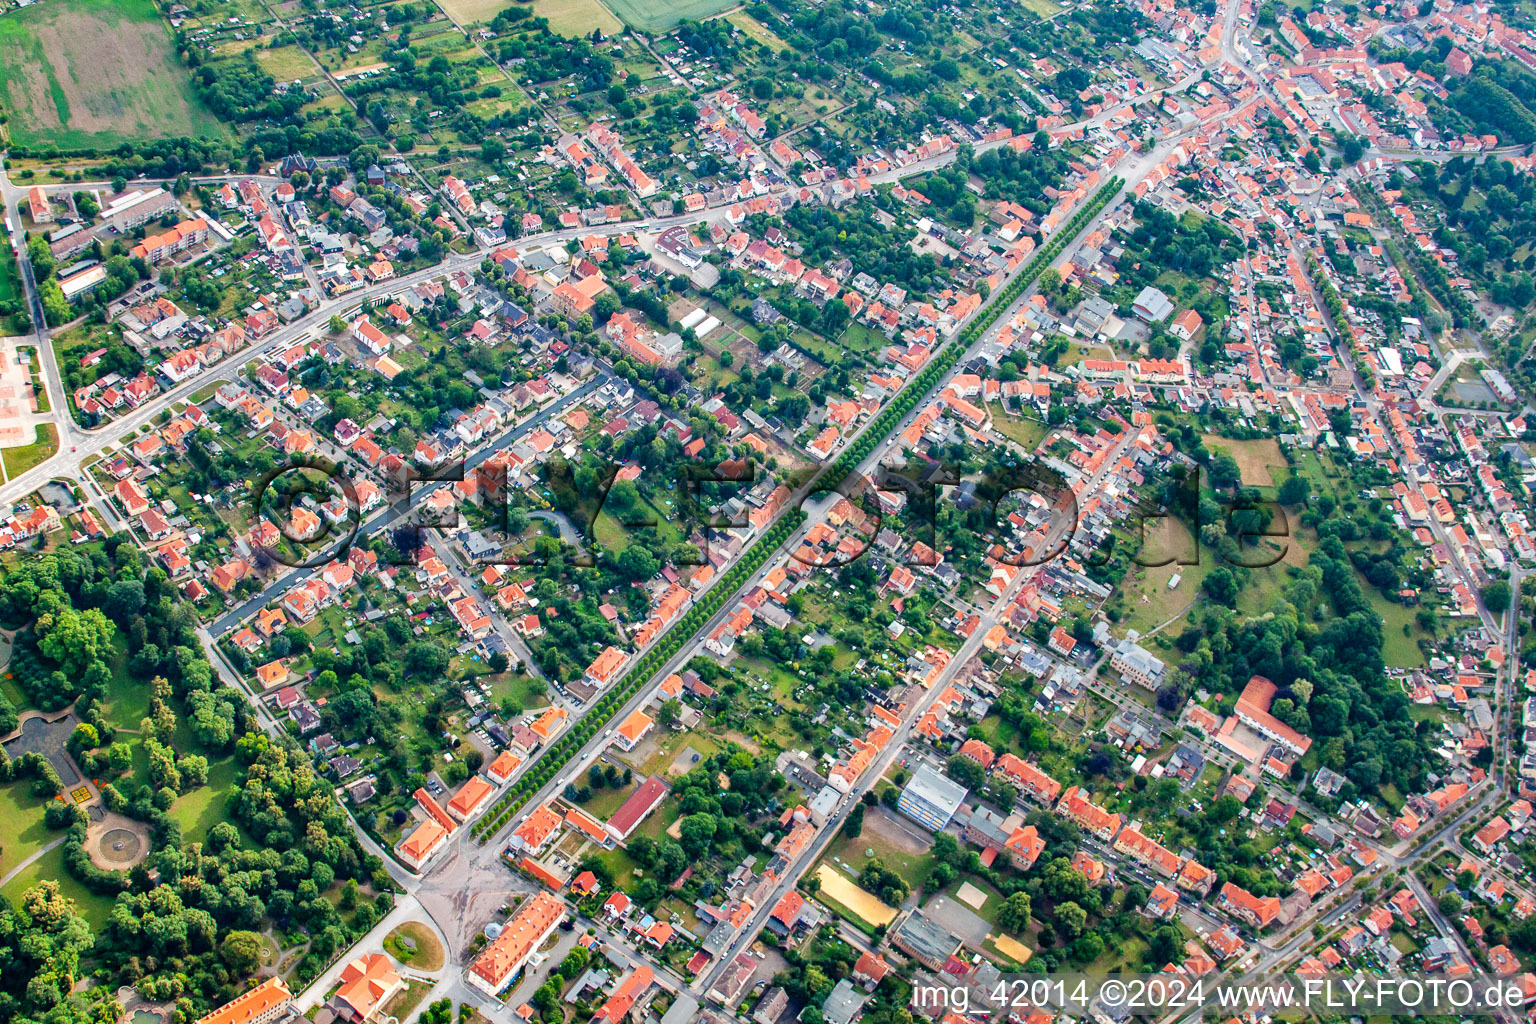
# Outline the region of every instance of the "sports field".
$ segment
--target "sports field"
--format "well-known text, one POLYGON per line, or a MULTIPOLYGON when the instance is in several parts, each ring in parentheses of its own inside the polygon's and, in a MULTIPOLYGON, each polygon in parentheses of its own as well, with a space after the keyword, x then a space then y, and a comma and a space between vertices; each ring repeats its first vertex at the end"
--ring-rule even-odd
POLYGON ((608 0, 608 5, 616 15, 626 23, 642 31, 655 34, 667 32, 683 20, 702 20, 730 9, 739 5, 739 0, 608 0))
POLYGON ((820 892, 857 915, 861 919, 873 926, 889 925, 899 913, 896 909, 888 906, 866 891, 850 881, 830 865, 821 864, 816 876, 820 882, 820 892))
POLYGON ((187 73, 175 56, 169 31, 151 0, 49 0, 0 17, 0 101, 9 116, 8 129, 13 142, 24 145, 52 144, 67 149, 121 145, 125 140, 183 136, 216 137, 225 134, 222 125, 193 95, 187 73))

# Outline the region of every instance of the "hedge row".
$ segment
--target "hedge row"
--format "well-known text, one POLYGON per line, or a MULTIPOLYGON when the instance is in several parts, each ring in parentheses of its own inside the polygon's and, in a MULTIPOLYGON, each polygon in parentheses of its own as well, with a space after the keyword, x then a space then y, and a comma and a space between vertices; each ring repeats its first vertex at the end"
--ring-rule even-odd
POLYGON ((803 522, 807 515, 798 508, 781 518, 681 619, 665 633, 660 641, 621 677, 614 687, 605 693, 572 728, 559 738, 515 785, 472 827, 472 834, 478 841, 496 833, 531 797, 568 764, 580 748, 628 702, 646 681, 652 678, 745 583, 803 522))
POLYGON ((1352 194, 1380 220, 1391 236, 1385 244, 1394 262, 1409 272, 1403 275, 1410 283, 1415 274, 1447 313, 1451 315, 1455 326, 1463 327, 1476 322, 1476 309, 1451 282, 1443 266, 1437 261, 1427 257, 1415 247, 1410 247, 1407 256, 1393 244, 1392 239, 1410 240, 1399 219, 1376 190, 1364 181, 1355 181, 1349 186, 1352 194))
POLYGON ((1123 186, 1123 179, 1115 177, 1103 186, 1032 258, 1023 271, 1010 282, 1001 294, 988 302, 981 314, 971 321, 881 413, 821 476, 838 484, 856 468, 958 361, 974 341, 990 328, 1039 276, 1091 218, 1107 205, 1123 186))
MULTIPOLYGON (((706 595, 564 735, 539 760, 471 829, 477 841, 498 832, 537 791, 566 767, 582 746, 663 666, 667 663, 770 557, 807 516, 798 507, 778 521, 706 595)), ((1002 316, 1089 221, 1119 193, 1124 181, 1116 176, 1104 185, 1032 258, 1025 268, 930 363, 822 473, 819 479, 839 481, 853 471, 959 360, 971 344, 1002 316)))

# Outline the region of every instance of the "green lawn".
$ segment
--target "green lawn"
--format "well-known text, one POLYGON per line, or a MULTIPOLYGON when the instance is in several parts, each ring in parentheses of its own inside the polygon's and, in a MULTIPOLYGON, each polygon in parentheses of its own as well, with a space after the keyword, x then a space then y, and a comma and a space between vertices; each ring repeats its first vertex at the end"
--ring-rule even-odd
POLYGON ((509 672, 500 675, 491 680, 492 698, 498 705, 504 698, 511 697, 524 710, 547 706, 549 702, 546 685, 530 676, 509 672))
MULTIPOLYGON (((1205 577, 1218 563, 1217 554, 1204 545, 1199 545, 1184 523, 1171 515, 1160 519, 1145 521, 1145 541, 1140 547, 1140 560, 1147 563, 1168 562, 1164 565, 1132 565, 1111 600, 1123 613, 1118 625, 1123 630, 1135 629, 1142 634, 1170 619, 1197 598, 1205 577), (1181 578, 1176 588, 1170 589, 1168 585, 1176 574, 1181 578), (1179 564, 1196 556, 1200 560, 1194 564, 1179 564)), ((1143 530, 1131 523, 1127 527, 1139 533, 1143 530)), ((1130 548, 1137 549, 1137 543, 1133 540, 1130 548)))
POLYGON ((114 632, 112 644, 113 648, 110 664, 112 671, 112 684, 105 716, 108 722, 117 729, 135 731, 139 729, 141 720, 149 714, 150 689, 146 682, 133 680, 128 673, 127 635, 120 629, 114 632))
MULTIPOLYGON (((607 36, 619 35, 623 28, 615 16, 597 0, 536 0, 532 9, 534 16, 548 18, 551 32, 569 37, 584 38, 595 30, 600 30, 607 36)), ((449 0, 449 6, 457 9, 466 7, 466 0, 449 0)))
POLYGON ((45 854, 13 878, 0 891, 13 905, 19 903, 24 892, 44 880, 58 881, 61 894, 73 900, 77 910, 97 932, 107 924, 113 904, 113 899, 94 893, 67 873, 64 864, 64 848, 62 844, 45 854))
POLYGON ((856 876, 871 860, 879 860, 883 866, 901 875, 915 891, 925 884, 929 874, 937 861, 932 854, 912 854, 904 851, 882 837, 872 826, 878 819, 868 818, 861 836, 851 839, 839 834, 821 859, 835 870, 847 875, 833 857, 852 867, 856 876))
POLYGON ((1416 641, 1425 635, 1416 622, 1416 609, 1389 601, 1379 590, 1357 574, 1361 586, 1373 608, 1382 619, 1383 651, 1384 660, 1388 666, 1411 668, 1420 667, 1427 663, 1416 641), (1403 633, 1405 625, 1408 630, 1408 636, 1403 633))
POLYGON ((135 793, 138 787, 147 784, 149 780, 149 762, 148 753, 140 736, 124 737, 129 741, 132 758, 130 769, 115 783, 120 791, 128 794, 135 793))
POLYGON ((622 552, 627 545, 631 529, 639 531, 654 529, 661 542, 669 545, 681 542, 683 538, 680 528, 651 503, 643 499, 637 507, 625 513, 617 513, 604 507, 594 519, 592 527, 594 539, 606 550, 615 554, 622 552), (626 527, 624 523, 646 523, 654 525, 626 527))
MULTIPOLYGON (((624 802, 638 787, 638 782, 633 782, 627 786, 622 785, 616 788, 598 788, 594 786, 592 799, 582 806, 585 811, 600 821, 605 821, 613 815, 624 802)), ((578 783, 582 785, 590 785, 590 771, 579 776, 578 783)))
POLYGON ((740 29, 751 38, 777 52, 788 49, 788 44, 784 43, 775 33, 744 11, 737 11, 727 16, 726 20, 740 29))
POLYGON ((889 339, 882 333, 875 331, 864 325, 856 322, 849 325, 837 341, 845 349, 861 353, 877 352, 887 347, 890 343, 889 339))
POLYGON ((1202 442, 1212 453, 1230 456, 1239 466, 1243 484, 1263 488, 1277 485, 1270 467, 1286 468, 1286 461, 1275 440, 1271 438, 1244 440, 1235 440, 1212 434, 1202 435, 1202 442))
POLYGON ((18 298, 21 292, 17 263, 8 249, 0 253, 0 301, 10 301, 18 298))
POLYGON ((210 762, 208 783, 178 798, 170 810, 170 815, 181 827, 185 842, 201 842, 214 824, 231 819, 227 807, 228 798, 237 781, 237 764, 231 759, 210 762))
POLYGON ((430 927, 418 921, 407 921, 393 929, 385 939, 385 948, 399 960, 419 970, 433 971, 441 969, 445 958, 442 944, 430 927), (401 938, 409 938, 414 944, 414 949, 408 948, 401 942, 401 938))
POLYGON ((301 48, 295 45, 268 49, 258 49, 255 54, 256 62, 277 80, 283 82, 306 79, 318 74, 315 64, 301 48))
POLYGON ((3 453, 3 463, 5 472, 8 478, 13 478, 35 467, 58 452, 58 429, 52 422, 37 425, 36 432, 36 440, 31 444, 20 447, 5 449, 3 453))
POLYGON ((632 891, 638 880, 636 872, 644 870, 621 847, 611 850, 597 851, 595 857, 606 866, 614 881, 615 887, 621 891, 632 891))
POLYGON ((56 836, 43 823, 43 813, 47 802, 31 795, 32 780, 20 780, 0 786, 0 821, 5 822, 4 835, 0 839, 0 877, 8 872, 56 836))
POLYGON ((1115 944, 1106 945, 1104 952, 1095 960, 1082 969, 1088 973, 1117 973, 1128 970, 1138 969, 1148 949, 1147 943, 1138 936, 1115 944))
POLYGON ((636 771, 643 775, 665 774, 685 748, 690 747, 699 754, 700 761, 719 752, 721 748, 720 744, 710 737, 701 733, 674 732, 667 736, 656 752, 642 765, 636 771))
POLYGON ((0 693, 19 711, 33 707, 30 699, 15 680, 13 673, 5 673, 4 677, 0 679, 0 693))
POLYGON ((226 382, 221 380, 208 383, 194 392, 189 398, 190 404, 200 404, 212 398, 219 389, 224 386, 226 382))
POLYGON ((384 1015, 397 1019, 408 1019, 416 1008, 432 990, 433 983, 429 981, 410 980, 402 990, 392 998, 384 1008, 384 1015))
POLYGON ((999 433, 1013 441, 1029 452, 1033 452, 1049 431, 1048 426, 1040 420, 1013 415, 1003 411, 1002 405, 993 405, 991 409, 993 426, 999 433))
POLYGON ((1018 731, 1016 727, 996 714, 991 714, 978 723, 986 742, 996 751, 1003 752, 1016 750, 1015 743, 1018 731))

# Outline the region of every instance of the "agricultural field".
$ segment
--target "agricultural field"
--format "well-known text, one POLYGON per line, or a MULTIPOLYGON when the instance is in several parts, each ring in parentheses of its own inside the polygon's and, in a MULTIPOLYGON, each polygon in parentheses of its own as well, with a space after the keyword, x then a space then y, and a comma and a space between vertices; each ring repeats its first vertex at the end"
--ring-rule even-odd
POLYGON ((439 6, 456 24, 465 25, 490 21, 503 10, 513 5, 513 0, 439 0, 439 6))
POLYGON ((731 0, 613 0, 610 4, 614 13, 626 23, 639 30, 653 34, 668 31, 683 20, 701 20, 738 6, 731 0))
POLYGON ((23 145, 51 145, 66 149, 114 148, 130 138, 219 137, 225 134, 222 124, 198 101, 175 55, 169 31, 151 0, 53 0, 5 16, 0 22, 0 100, 9 116, 8 131, 12 142, 23 145))
MULTIPOLYGON (((606 36, 621 33, 624 26, 614 14, 598 0, 535 0, 533 7, 534 15, 548 19, 551 32, 570 37, 588 36, 595 29, 601 30, 606 36)), ((459 0, 467 6, 484 6, 483 0, 459 0)))

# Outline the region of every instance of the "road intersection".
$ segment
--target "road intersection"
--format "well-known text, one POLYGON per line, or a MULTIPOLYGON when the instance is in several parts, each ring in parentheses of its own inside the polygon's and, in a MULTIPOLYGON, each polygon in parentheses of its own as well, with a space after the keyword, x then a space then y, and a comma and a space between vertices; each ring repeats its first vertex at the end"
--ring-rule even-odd
MULTIPOLYGON (((85 466, 216 381, 234 380, 243 366, 304 339, 324 336, 330 319, 422 282, 478 266, 489 252, 481 249, 340 298, 326 300, 302 318, 104 426, 87 430, 76 425, 38 299, 20 225, 11 223, 12 242, 17 246, 54 422, 60 431, 58 454, 0 486, 0 503, 13 503, 49 480, 84 481, 89 498, 114 522, 119 521, 85 466)), ((534 888, 502 863, 502 842, 518 818, 480 845, 471 840, 468 826, 457 830, 450 849, 421 876, 403 870, 359 828, 365 847, 381 855, 404 892, 395 909, 364 941, 371 943, 400 921, 425 914, 449 950, 449 965, 434 975, 432 997, 474 1003, 494 1022, 509 1024, 514 1018, 510 1007, 489 1003, 461 981, 458 958, 477 932, 511 897, 534 888)), ((1021 572, 982 612, 979 623, 920 700, 907 710, 895 735, 821 830, 710 967, 691 980, 671 978, 697 995, 708 993, 738 954, 754 943, 775 905, 821 857, 859 798, 879 780, 902 749, 915 724, 979 651, 983 638, 1008 607, 1027 574, 1021 572)), ((1511 656, 1495 681, 1495 771, 1474 793, 1466 809, 1422 839, 1379 850, 1386 864, 1406 870, 1425 907, 1433 904, 1412 873, 1433 849, 1505 799, 1512 728, 1508 713, 1518 659, 1511 656)), ((220 675, 247 695, 267 730, 278 733, 280 724, 217 650, 215 640, 315 570, 295 569, 273 578, 261 591, 198 632, 220 675)), ((730 221, 730 208, 718 207, 697 215, 654 217, 601 227, 546 232, 508 243, 519 250, 558 245, 590 234, 657 233, 678 225, 699 228, 730 221)), ((1317 918, 1297 922, 1262 943, 1248 973, 1252 977, 1296 958, 1306 946, 1312 925, 1332 926, 1361 905, 1361 896, 1352 894, 1317 918)), ((615 721, 651 701, 660 682, 687 664, 716 626, 734 610, 737 596, 753 587, 778 562, 771 558, 614 714, 615 721)), ((1112 172, 1125 180, 1123 196, 1157 169, 1182 141, 1246 109, 1247 104, 1212 121, 1164 137, 1144 151, 1131 151, 1112 172)), ((466 470, 590 394, 607 379, 606 370, 482 449, 466 470)), ((561 772, 528 798, 525 807, 537 807, 558 795, 572 774, 599 758, 610 740, 600 728, 570 759, 571 772, 561 772)), ((900 448, 894 439, 967 360, 963 357, 864 458, 856 473, 867 476, 900 448)), ((1220 58, 1243 70, 1263 93, 1263 78, 1253 72, 1238 33, 1239 0, 1227 0, 1220 58)), ((787 507, 805 509, 808 519, 780 550, 791 551, 813 526, 824 522, 838 495, 799 492, 787 507)), ((364 535, 376 535, 399 523, 427 497, 425 486, 405 501, 380 510, 359 528, 364 535)), ((955 158, 952 153, 869 177, 875 185, 942 167, 955 158)), ((1087 222, 1053 262, 1058 267, 1118 206, 1119 196, 1087 222)), ((1478 599, 1479 616, 1505 637, 1506 651, 1514 652, 1519 633, 1513 611, 1500 623, 1478 599)), ((1134 440, 1129 429, 1085 486, 1089 494, 1134 440)), ((966 353, 977 353, 1034 291, 1028 287, 966 353)), ((299 997, 300 1008, 316 1003, 333 980, 334 968, 299 997)), ((13 211, 25 193, 0 170, 0 196, 13 211)), ((1128 102, 1104 111, 1077 127, 1101 126, 1129 108, 1128 102)), ((1076 523, 1053 522, 1046 549, 1052 549, 1076 523)), ((1463 354, 1458 352, 1442 367, 1439 381, 1449 378, 1463 354)), ((1176 92, 1200 80, 1197 72, 1167 90, 1176 92)), ((1522 574, 1517 569, 1511 581, 1517 607, 1522 574)), ((455 560, 454 571, 467 583, 470 573, 455 560)), ((1449 927, 1436 909, 1431 915, 1444 933, 1449 927)), ((588 711, 571 704, 573 724, 588 711)), ((1355 377, 1361 399, 1374 402, 1355 377)), ((502 633, 516 651, 516 637, 502 633)))

